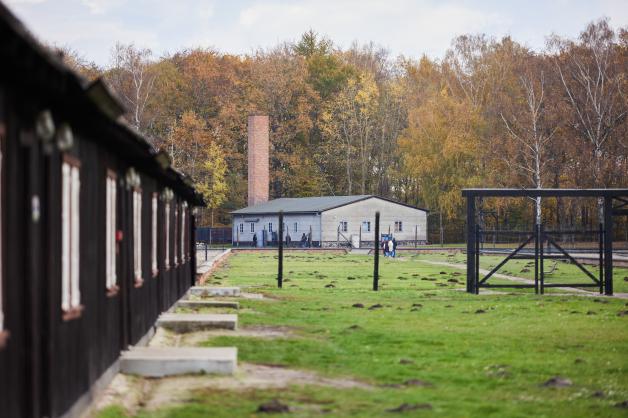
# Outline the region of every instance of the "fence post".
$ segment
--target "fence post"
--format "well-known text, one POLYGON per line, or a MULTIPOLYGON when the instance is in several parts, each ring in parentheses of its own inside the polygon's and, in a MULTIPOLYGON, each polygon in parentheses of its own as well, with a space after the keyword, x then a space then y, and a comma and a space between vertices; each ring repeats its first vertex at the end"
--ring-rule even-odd
POLYGON ((380 212, 376 212, 375 217, 375 228, 374 251, 374 261, 373 284, 373 290, 376 291, 378 290, 379 270, 379 248, 380 212))
POLYGON ((605 197, 604 200, 604 233, 604 291, 605 295, 609 296, 613 295, 613 220, 612 213, 613 209, 612 204, 612 197, 605 197))
POLYGON ((362 229, 362 225, 360 225, 359 228, 359 239, 358 248, 361 248, 361 241, 362 229))
POLYGON ((415 225, 415 248, 417 248, 418 244, 418 225, 415 225))
POLYGON ((604 230, 603 222, 602 224, 600 221, 599 226, 599 283, 599 293, 602 294, 604 293, 604 230))
POLYGON ((466 289, 468 293, 475 293, 475 288, 476 278, 475 280, 476 269, 475 262, 476 264, 475 231, 475 198, 472 194, 466 197, 467 201, 466 203, 467 209, 466 235, 467 245, 467 278, 466 289))
POLYGON ((279 226, 278 259, 278 287, 282 289, 283 275, 283 211, 279 211, 279 226))
POLYGON ((540 228, 540 224, 535 224, 534 228, 535 244, 535 254, 534 258, 535 270, 534 280, 535 288, 535 294, 539 294, 539 244, 540 228))
POLYGON ((540 277, 540 294, 544 294, 544 280, 545 276, 544 265, 544 254, 545 236, 544 225, 541 223, 539 226, 539 236, 540 244, 539 249, 540 253, 539 257, 540 261, 539 271, 540 277))

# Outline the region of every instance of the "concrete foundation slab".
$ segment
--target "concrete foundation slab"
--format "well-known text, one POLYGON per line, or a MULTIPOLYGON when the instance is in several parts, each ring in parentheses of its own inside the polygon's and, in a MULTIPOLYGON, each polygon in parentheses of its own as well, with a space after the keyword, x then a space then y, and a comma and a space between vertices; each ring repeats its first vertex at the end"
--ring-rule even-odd
POLYGON ((181 333, 214 329, 228 329, 235 330, 237 327, 237 315, 229 314, 197 314, 199 313, 189 314, 164 313, 157 319, 157 326, 176 332, 181 333))
POLYGON ((230 297, 236 297, 240 295, 240 287, 213 287, 197 286, 195 287, 191 287, 188 292, 188 295, 203 297, 213 297, 217 296, 230 297))
POLYGON ((237 365, 237 348, 233 347, 221 348, 164 347, 138 347, 122 353, 120 360, 120 369, 121 373, 152 377, 158 377, 196 373, 231 375, 235 372, 237 365))
POLYGON ((239 302, 235 301, 206 300, 181 300, 177 302, 177 307, 182 308, 190 308, 194 309, 203 308, 226 308, 239 309, 239 302))

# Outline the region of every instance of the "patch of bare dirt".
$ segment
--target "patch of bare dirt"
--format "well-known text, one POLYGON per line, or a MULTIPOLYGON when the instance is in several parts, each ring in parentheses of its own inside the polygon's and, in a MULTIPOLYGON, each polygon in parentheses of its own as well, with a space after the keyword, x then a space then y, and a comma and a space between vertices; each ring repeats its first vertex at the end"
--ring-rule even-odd
POLYGON ((236 373, 232 376, 188 375, 155 379, 149 379, 118 374, 96 405, 95 410, 100 410, 110 405, 121 405, 130 416, 141 410, 155 410, 165 406, 188 401, 195 390, 208 390, 217 389, 221 390, 244 391, 254 389, 274 389, 297 385, 312 385, 325 386, 343 389, 359 388, 364 389, 373 389, 371 385, 357 380, 346 378, 330 378, 321 376, 313 372, 274 366, 249 364, 240 364, 236 373))
POLYGON ((150 410, 156 409, 168 404, 176 403, 187 399, 192 390, 215 389, 242 391, 252 389, 273 389, 296 385, 313 385, 326 386, 343 389, 359 388, 366 389, 372 389, 371 385, 356 380, 344 378, 331 378, 323 377, 313 372, 271 366, 248 364, 240 364, 235 376, 187 376, 158 379, 151 382, 153 387, 150 393, 150 399, 145 400, 145 407, 150 410))
POLYGON ((222 336, 245 337, 250 337, 266 339, 285 338, 292 338, 296 336, 295 329, 289 327, 269 326, 251 326, 247 327, 241 327, 236 330, 227 330, 219 329, 178 334, 159 327, 148 345, 154 347, 161 347, 196 346, 204 342, 213 337, 222 336))

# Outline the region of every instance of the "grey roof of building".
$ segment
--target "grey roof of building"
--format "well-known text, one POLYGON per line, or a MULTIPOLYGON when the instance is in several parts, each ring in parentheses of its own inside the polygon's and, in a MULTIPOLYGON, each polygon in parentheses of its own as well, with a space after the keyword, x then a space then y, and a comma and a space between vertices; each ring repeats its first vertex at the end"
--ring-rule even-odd
POLYGON ((285 213, 318 213, 374 197, 412 208, 427 211, 427 210, 389 199, 374 195, 354 195, 350 196, 326 196, 314 197, 292 198, 281 198, 251 206, 230 212, 235 215, 256 215, 277 213, 282 210, 285 213))

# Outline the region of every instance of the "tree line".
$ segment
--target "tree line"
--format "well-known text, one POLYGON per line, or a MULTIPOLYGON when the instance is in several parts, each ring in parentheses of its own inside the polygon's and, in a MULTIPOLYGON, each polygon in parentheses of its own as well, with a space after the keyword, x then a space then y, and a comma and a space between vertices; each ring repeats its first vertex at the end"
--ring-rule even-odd
MULTIPOLYGON (((102 69, 69 49, 64 52, 66 61, 88 78, 104 77, 127 107, 127 120, 172 156, 173 165, 192 177, 211 205, 200 224, 230 224, 228 211, 246 206, 246 116, 253 112, 267 112, 271 118, 271 198, 374 193, 433 210, 448 220, 460 219, 464 209, 460 189, 466 187, 625 187, 628 183, 627 97, 628 29, 613 30, 606 18, 588 24, 575 40, 549 35, 545 50, 536 52, 508 37, 496 39, 480 34, 456 37, 442 59, 394 57, 385 49, 371 43, 342 49, 310 29, 299 40, 241 56, 205 49, 187 49, 159 57, 134 45, 115 45, 108 65, 102 69)), ((590 225, 597 220, 595 203, 561 200, 545 202, 537 216, 561 225, 590 225)), ((484 204, 485 209, 499 214, 507 222, 518 222, 535 215, 534 203, 496 199, 484 204)))

